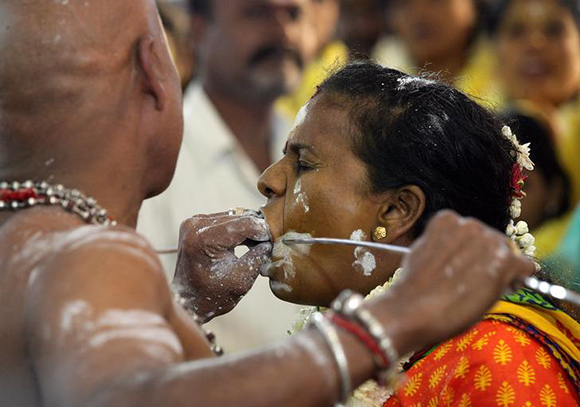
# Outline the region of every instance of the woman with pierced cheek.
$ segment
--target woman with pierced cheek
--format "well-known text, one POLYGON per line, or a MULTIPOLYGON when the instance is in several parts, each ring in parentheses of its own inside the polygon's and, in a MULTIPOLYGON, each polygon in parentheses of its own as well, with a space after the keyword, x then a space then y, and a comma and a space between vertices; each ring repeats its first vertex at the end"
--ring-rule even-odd
MULTIPOLYGON (((349 65, 335 73, 320 86, 317 93, 300 113, 282 159, 267 170, 259 180, 259 189, 269 199, 262 211, 270 227, 275 244, 271 263, 261 273, 268 277, 274 294, 283 300, 325 308, 345 288, 365 295, 388 289, 388 280, 404 281, 405 275, 400 255, 342 246, 320 245, 285 245, 282 240, 289 237, 328 237, 370 241, 406 246, 416 243, 427 222, 437 211, 447 208, 478 219, 500 231, 506 231, 527 255, 534 256, 533 238, 525 229, 525 222, 513 222, 519 216, 524 172, 533 169, 526 147, 519 144, 515 135, 489 112, 462 93, 444 84, 411 76, 367 62, 349 65)), ((521 290, 499 302, 480 323, 465 334, 416 354, 403 366, 409 381, 390 396, 389 389, 369 382, 355 392, 350 405, 393 406, 440 405, 453 402, 481 406, 494 405, 500 396, 521 404, 541 405, 541 397, 555 397, 562 406, 579 404, 580 378, 580 324, 542 297, 527 290, 521 290), (534 379, 522 384, 517 370, 534 371, 534 379)), ((450 263, 445 277, 452 279, 455 271, 450 263)), ((304 321, 299 321, 294 330, 300 329, 304 321)))

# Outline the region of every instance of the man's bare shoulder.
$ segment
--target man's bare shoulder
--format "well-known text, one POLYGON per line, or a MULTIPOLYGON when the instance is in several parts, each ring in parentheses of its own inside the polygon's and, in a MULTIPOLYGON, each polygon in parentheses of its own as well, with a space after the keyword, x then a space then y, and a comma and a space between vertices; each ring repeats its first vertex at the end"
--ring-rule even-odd
POLYGON ((63 282, 67 280, 81 282, 76 280, 89 281, 100 278, 121 280, 125 279, 146 281, 168 289, 162 267, 154 250, 145 238, 138 234, 134 229, 122 226, 109 227, 83 224, 75 215, 49 208, 39 208, 12 218, 3 224, 0 230, 0 239, 6 243, 5 263, 10 265, 9 269, 16 269, 20 272, 30 268, 32 284, 38 277, 46 276, 63 282))

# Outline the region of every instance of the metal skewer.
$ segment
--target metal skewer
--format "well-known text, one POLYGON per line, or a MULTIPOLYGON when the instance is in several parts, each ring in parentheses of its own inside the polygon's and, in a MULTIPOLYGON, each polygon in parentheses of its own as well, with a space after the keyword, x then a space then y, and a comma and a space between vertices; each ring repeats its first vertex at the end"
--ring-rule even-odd
MULTIPOLYGON (((379 243, 373 242, 359 241, 347 239, 325 238, 285 238, 281 241, 286 245, 303 244, 334 244, 354 246, 364 247, 393 252, 404 254, 410 253, 411 250, 407 247, 379 243)), ((528 277, 523 280, 523 285, 527 288, 542 294, 548 295, 556 299, 563 300, 580 306, 580 294, 574 291, 558 285, 554 285, 538 279, 534 277, 528 277)))
POLYGON ((410 249, 406 247, 386 244, 373 242, 361 241, 348 239, 328 238, 283 238, 282 242, 287 245, 298 244, 312 244, 316 243, 323 244, 335 244, 357 246, 377 249, 405 254, 409 253, 410 249))

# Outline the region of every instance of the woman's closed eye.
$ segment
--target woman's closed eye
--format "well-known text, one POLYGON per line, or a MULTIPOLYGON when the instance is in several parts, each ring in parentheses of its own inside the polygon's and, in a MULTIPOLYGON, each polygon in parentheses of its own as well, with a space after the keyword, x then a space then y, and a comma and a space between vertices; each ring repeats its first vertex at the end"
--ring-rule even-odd
POLYGON ((298 174, 312 170, 316 169, 316 165, 306 160, 299 158, 298 158, 296 162, 296 170, 298 174))

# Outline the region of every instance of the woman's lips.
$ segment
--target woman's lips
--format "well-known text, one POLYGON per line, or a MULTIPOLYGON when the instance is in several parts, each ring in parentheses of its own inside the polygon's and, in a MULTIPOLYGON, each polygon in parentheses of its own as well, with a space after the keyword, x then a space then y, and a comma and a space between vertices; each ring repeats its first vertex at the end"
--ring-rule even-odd
POLYGON ((282 224, 277 221, 277 217, 273 216, 272 211, 268 205, 265 205, 260 208, 260 212, 263 216, 269 228, 270 233, 272 242, 276 242, 283 233, 282 228, 282 224))
POLYGON ((541 61, 531 61, 527 60, 529 61, 524 61, 520 64, 519 71, 522 76, 529 78, 540 78, 549 76, 552 72, 552 70, 547 62, 541 61))

